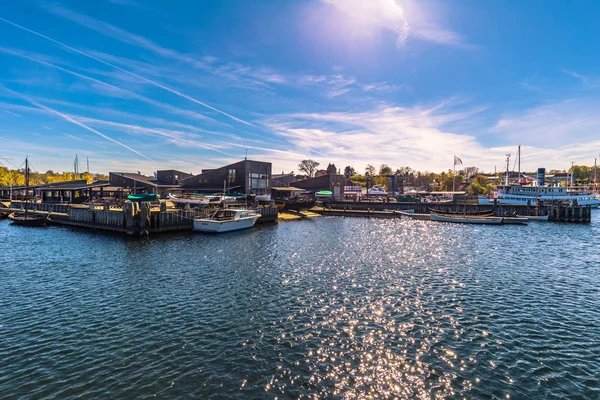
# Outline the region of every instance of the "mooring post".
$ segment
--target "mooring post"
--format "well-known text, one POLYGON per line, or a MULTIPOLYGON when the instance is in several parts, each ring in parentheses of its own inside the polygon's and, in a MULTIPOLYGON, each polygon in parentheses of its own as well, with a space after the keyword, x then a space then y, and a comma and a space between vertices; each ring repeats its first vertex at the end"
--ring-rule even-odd
POLYGON ((151 211, 150 202, 142 202, 140 205, 140 235, 148 236, 150 228, 150 219, 151 211))
POLYGON ((122 203, 122 211, 124 215, 125 221, 125 232, 130 235, 134 234, 133 233, 134 219, 134 203, 128 200, 127 200, 122 203))

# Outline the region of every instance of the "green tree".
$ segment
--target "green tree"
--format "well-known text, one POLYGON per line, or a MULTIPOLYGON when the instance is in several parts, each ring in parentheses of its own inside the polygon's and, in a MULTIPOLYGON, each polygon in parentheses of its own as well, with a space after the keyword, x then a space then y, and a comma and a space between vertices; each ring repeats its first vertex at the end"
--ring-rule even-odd
POLYGON ((365 175, 367 176, 374 177, 376 173, 375 167, 371 164, 368 164, 365 169, 365 175))

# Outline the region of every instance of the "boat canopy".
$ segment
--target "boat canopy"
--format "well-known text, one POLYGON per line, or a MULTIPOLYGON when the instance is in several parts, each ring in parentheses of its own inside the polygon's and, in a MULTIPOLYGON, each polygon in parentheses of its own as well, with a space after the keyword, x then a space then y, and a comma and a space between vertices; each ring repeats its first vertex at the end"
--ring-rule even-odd
POLYGON ((321 190, 323 191, 316 192, 316 195, 321 196, 331 196, 333 193, 331 191, 325 190, 321 190))

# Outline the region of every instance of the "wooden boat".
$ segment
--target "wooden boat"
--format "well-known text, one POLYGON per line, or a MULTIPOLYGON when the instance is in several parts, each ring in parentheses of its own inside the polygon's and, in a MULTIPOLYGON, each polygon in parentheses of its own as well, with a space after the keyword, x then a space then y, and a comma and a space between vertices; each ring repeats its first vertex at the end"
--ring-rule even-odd
MULTIPOLYGON (((45 227, 48 219, 46 215, 42 215, 30 213, 27 207, 28 203, 26 200, 25 208, 24 212, 13 213, 8 216, 14 226, 15 225, 33 227, 45 227)), ((29 167, 28 160, 26 157, 25 164, 25 182, 26 190, 25 192, 27 197, 29 190, 29 167)))
POLYGON ((195 231, 212 233, 222 233, 251 228, 253 227, 260 216, 257 212, 251 210, 229 209, 225 209, 217 211, 208 218, 195 218, 193 222, 193 228, 195 231))
POLYGON ((305 210, 309 209, 313 207, 315 203, 315 199, 303 198, 291 198, 287 199, 276 199, 275 204, 278 209, 295 210, 293 211, 305 210))
POLYGON ((448 222, 470 224, 479 224, 500 225, 504 224, 504 218, 502 217, 483 216, 464 214, 442 214, 431 212, 430 217, 432 221, 444 222, 448 222))
MULTIPOLYGON (((474 211, 467 212, 466 215, 479 216, 494 216, 494 212, 492 208, 488 210, 474 211)), ((445 215, 463 215, 466 213, 463 211, 444 211, 430 208, 430 212, 445 215)))
POLYGON ((25 226, 32 227, 42 227, 46 226, 47 221, 47 217, 43 215, 39 215, 33 214, 26 212, 22 213, 14 213, 10 214, 8 218, 10 219, 13 225, 25 226))
POLYGON ((2 220, 8 217, 9 213, 5 212, 0 212, 0 220, 2 220))

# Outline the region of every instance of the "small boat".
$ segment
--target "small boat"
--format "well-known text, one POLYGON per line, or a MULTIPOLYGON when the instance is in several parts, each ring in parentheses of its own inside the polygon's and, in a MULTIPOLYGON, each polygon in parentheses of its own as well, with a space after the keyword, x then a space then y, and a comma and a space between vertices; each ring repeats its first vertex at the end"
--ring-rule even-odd
POLYGON ((374 196, 380 196, 385 197, 389 194, 385 191, 385 186, 381 186, 373 185, 372 187, 364 191, 364 195, 369 197, 374 196))
POLYGON ((141 202, 158 201, 161 197, 157 194, 132 194, 127 197, 127 199, 133 202, 141 202))
MULTIPOLYGON (((471 211, 465 214, 467 215, 474 216, 494 216, 494 212, 492 208, 488 210, 472 211, 471 211)), ((444 211, 431 208, 430 207, 430 212, 438 214, 447 215, 465 215, 464 211, 444 211)))
POLYGON ((295 211, 303 210, 307 210, 313 207, 316 200, 309 197, 305 195, 300 195, 287 198, 279 199, 275 199, 275 204, 278 209, 294 210, 295 211))
POLYGON ((47 222, 47 216, 33 214, 26 212, 22 213, 11 213, 8 217, 11 221, 13 225, 33 227, 44 227, 47 222))
POLYGON ((5 212, 0 212, 0 220, 2 220, 8 217, 9 213, 5 212))
MULTIPOLYGON (((31 227, 45 227, 48 219, 47 215, 41 215, 29 212, 28 206, 29 202, 26 200, 25 204, 25 208, 24 212, 16 212, 9 215, 8 217, 11 221, 12 225, 26 226, 31 227)), ((26 189, 25 188, 26 197, 29 192, 29 186, 30 170, 28 160, 26 157, 25 162, 25 183, 26 189)))
POLYGON ((445 222, 461 223, 472 224, 481 224, 500 225, 504 224, 504 218, 502 217, 483 216, 464 214, 439 214, 431 211, 430 218, 432 221, 445 222))
POLYGON ((526 218, 530 221, 548 221, 549 219, 549 215, 545 215, 541 216, 524 216, 524 218, 526 218))
POLYGON ((192 208, 197 207, 205 207, 209 205, 210 199, 203 195, 176 196, 169 193, 168 198, 175 206, 179 207, 183 207, 188 203, 192 208))
POLYGON ((257 195, 253 198, 258 201, 269 202, 271 200, 271 196, 270 194, 267 194, 263 195, 257 195))
POLYGON ((207 218, 194 218, 193 225, 193 231, 213 233, 220 233, 252 228, 260 216, 257 212, 251 210, 231 209, 225 209, 217 211, 207 218))

